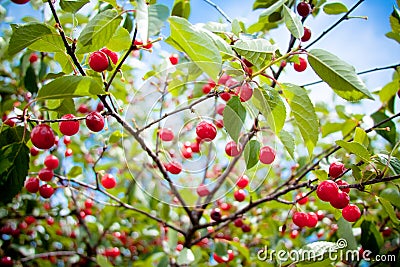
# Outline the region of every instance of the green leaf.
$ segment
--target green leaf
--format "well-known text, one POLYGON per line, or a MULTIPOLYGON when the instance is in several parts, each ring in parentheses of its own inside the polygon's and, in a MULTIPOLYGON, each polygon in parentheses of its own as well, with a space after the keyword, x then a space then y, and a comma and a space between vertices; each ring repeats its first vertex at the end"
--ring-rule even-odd
MULTIPOLYGON (((388 127, 390 131, 384 130, 376 130, 377 133, 389 142, 392 146, 396 146, 396 126, 394 122, 390 120, 390 121, 387 122, 379 126, 380 129, 388 127)), ((388 117, 384 112, 378 111, 370 115, 373 120, 375 124, 379 123, 384 120, 388 118, 388 117)))
POLYGON ((375 222, 364 220, 361 225, 361 238, 360 242, 364 250, 369 250, 371 251, 373 255, 375 255, 379 254, 380 248, 382 247, 383 243, 383 238, 381 234, 377 229, 376 222, 375 222))
POLYGON ((361 144, 365 147, 367 148, 369 145, 369 139, 366 132, 362 128, 358 127, 356 127, 354 137, 354 141, 361 144))
POLYGON ((400 80, 398 79, 395 80, 385 85, 379 92, 380 101, 383 103, 388 103, 396 94, 400 87, 400 80))
POLYGON ((65 76, 58 78, 45 85, 39 90, 38 97, 40 99, 58 99, 78 97, 85 96, 92 96, 105 93, 100 82, 93 78, 85 76, 65 76))
POLYGON ((127 135, 124 133, 118 130, 114 131, 110 136, 109 139, 109 143, 113 143, 112 144, 119 142, 122 137, 126 137, 127 135))
POLYGON ((226 60, 236 56, 236 55, 229 44, 222 38, 219 36, 208 30, 204 29, 200 29, 202 32, 206 34, 209 38, 215 45, 217 47, 221 54, 221 57, 226 60))
POLYGON ((288 132, 284 130, 281 130, 279 133, 279 138, 289 154, 292 158, 293 160, 294 158, 295 141, 291 133, 288 132))
POLYGON ((85 5, 90 2, 87 0, 60 0, 60 6, 62 10, 68 12, 72 13, 76 13, 78 11, 85 5))
POLYGON ((393 32, 398 34, 399 32, 400 34, 400 10, 398 9, 394 6, 393 9, 393 11, 389 19, 390 20, 390 24, 393 32))
POLYGON ((157 5, 150 5, 149 8, 149 16, 148 35, 150 36, 154 36, 159 35, 161 30, 169 16, 169 10, 167 6, 159 4, 155 4, 157 5))
POLYGON ((36 93, 38 91, 37 78, 34 68, 30 65, 27 69, 25 74, 24 81, 24 85, 27 90, 32 93, 36 93))
POLYGON ((25 24, 11 24, 12 32, 8 48, 8 54, 13 55, 17 53, 35 42, 48 35, 52 35, 56 33, 51 27, 45 24, 39 23, 29 23, 25 24))
POLYGON ((195 258, 193 253, 190 249, 186 248, 183 248, 181 252, 180 250, 177 260, 177 264, 180 265, 190 265, 193 261, 194 263, 195 258))
POLYGON ((246 58, 250 62, 254 65, 259 66, 265 65, 271 58, 277 49, 277 45, 272 45, 268 40, 264 39, 254 39, 250 40, 240 40, 236 41, 232 48, 240 55, 246 58))
POLYGON ((301 21, 297 15, 290 9, 285 5, 284 4, 283 9, 284 19, 286 26, 290 32, 295 38, 300 39, 304 34, 304 28, 301 21))
POLYGON ((29 164, 29 149, 22 139, 23 131, 24 131, 23 127, 14 127, 12 128, 4 127, 0 135, 0 189, 2 193, 0 195, 0 203, 9 203, 21 190, 24 184, 25 179, 28 174, 29 164))
POLYGON ((301 255, 306 255, 306 256, 299 259, 299 262, 315 262, 316 260, 321 261, 333 256, 337 253, 339 253, 339 248, 336 242, 318 241, 316 242, 310 243, 304 246, 298 251, 300 256, 301 255))
POLYGON ((330 134, 336 132, 341 131, 343 128, 343 123, 336 123, 326 122, 325 124, 321 126, 321 129, 322 137, 325 137, 330 134))
POLYGON ((260 14, 260 19, 266 17, 270 16, 272 14, 280 8, 283 6, 286 1, 287 0, 280 0, 276 1, 273 1, 275 2, 271 5, 264 11, 260 14))
POLYGON ((59 34, 55 32, 52 34, 45 35, 40 38, 30 45, 29 44, 29 49, 36 51, 45 52, 58 52, 66 54, 65 52, 66 50, 63 42, 59 34))
POLYGON ((223 114, 224 127, 233 140, 237 143, 240 136, 241 131, 244 125, 245 120, 246 116, 246 110, 241 103, 238 96, 233 96, 228 102, 224 109, 223 114))
POLYGON ((111 40, 110 41, 106 46, 106 47, 112 51, 117 52, 118 52, 129 49, 129 48, 131 45, 132 41, 129 33, 125 28, 121 27, 118 28, 118 29, 111 40))
POLYGON ((349 101, 357 101, 364 98, 373 99, 373 98, 363 82, 357 75, 354 67, 343 61, 336 56, 322 49, 314 49, 308 52, 308 61, 317 75, 324 81, 341 97, 349 101))
POLYGON ((215 252, 218 256, 223 257, 228 255, 227 252, 227 248, 226 244, 225 244, 221 242, 217 242, 215 245, 214 254, 215 252))
POLYGON ((400 44, 400 33, 389 32, 385 34, 385 36, 391 39, 396 41, 396 42, 400 44))
POLYGON ((256 0, 253 4, 253 10, 264 8, 268 8, 276 2, 276 0, 256 0))
POLYGON ((115 33, 122 19, 116 10, 111 9, 105 11, 98 14, 92 19, 89 22, 85 27, 80 34, 78 38, 77 51, 75 51, 79 54, 81 54, 98 50, 105 46, 108 43, 115 33))
POLYGON ((328 173, 324 170, 315 170, 311 172, 316 176, 316 177, 319 181, 323 181, 328 179, 328 173))
POLYGON ((96 257, 96 261, 99 266, 102 267, 113 267, 113 265, 108 261, 107 257, 104 256, 100 254, 99 253, 96 257))
POLYGON ((175 0, 173 5, 172 12, 172 16, 182 17, 186 19, 188 19, 190 15, 191 8, 190 4, 190 0, 175 0))
POLYGON ((47 100, 46 104, 46 109, 49 110, 54 111, 58 113, 58 117, 60 117, 66 114, 72 114, 77 111, 76 110, 74 102, 72 98, 67 98, 63 99, 55 99, 47 100))
POLYGON ((388 201, 393 205, 400 209, 400 191, 393 188, 386 188, 380 193, 380 197, 388 201))
POLYGON ((343 3, 339 2, 330 2, 332 3, 328 3, 323 6, 323 10, 326 14, 330 15, 334 15, 348 12, 348 9, 343 3))
POLYGON ((308 95, 307 91, 303 88, 295 85, 289 84, 284 84, 283 87, 284 91, 283 91, 291 109, 291 113, 297 126, 300 130, 300 132, 307 148, 310 156, 312 155, 315 146, 318 140, 319 130, 319 123, 318 118, 315 112, 314 107, 308 95))
POLYGON ((82 174, 83 170, 81 166, 73 166, 68 173, 68 177, 71 178, 77 177, 78 175, 82 174))
POLYGON ((148 39, 149 19, 149 8, 145 0, 137 0, 136 15, 136 21, 138 32, 138 34, 143 41, 144 44, 146 44, 148 39))
POLYGON ((278 92, 274 89, 268 86, 265 86, 261 88, 255 88, 253 94, 252 101, 255 106, 261 113, 266 119, 269 127, 277 134, 280 132, 284 125, 286 118, 286 108, 284 103, 281 97, 278 92))
POLYGON ((397 218, 396 213, 393 206, 392 205, 388 200, 382 198, 378 198, 378 200, 382 206, 384 210, 387 214, 392 222, 396 225, 398 225, 400 222, 400 220, 397 218))
POLYGON ((249 169, 250 169, 258 163, 259 159, 259 154, 261 146, 260 143, 256 140, 251 140, 246 144, 243 154, 244 152, 244 156, 246 164, 246 168, 249 169))
POLYGON ((337 223, 338 227, 338 232, 337 230, 338 236, 338 237, 343 239, 346 240, 347 244, 347 245, 345 248, 345 250, 356 250, 357 248, 357 242, 354 236, 353 231, 352 224, 344 219, 343 217, 340 217, 337 223))
POLYGON ((213 80, 217 80, 217 77, 221 69, 222 58, 217 47, 216 46, 205 33, 198 29, 186 20, 186 19, 178 17, 170 17, 169 19, 171 31, 171 35, 167 41, 179 50, 185 52, 192 61, 213 80))
POLYGON ((248 248, 241 243, 239 242, 231 241, 227 241, 229 245, 235 247, 240 254, 244 257, 245 257, 246 260, 250 262, 250 252, 248 248))
POLYGON ((390 160, 388 164, 389 157, 388 155, 382 154, 377 154, 378 158, 373 158, 376 159, 381 165, 386 166, 388 166, 389 170, 394 174, 392 175, 400 175, 400 159, 392 156, 391 155, 390 160))
POLYGON ((347 142, 342 140, 338 140, 337 139, 336 144, 344 149, 348 152, 356 155, 357 156, 366 163, 370 162, 370 158, 371 156, 369 152, 366 147, 365 147, 361 144, 357 142, 351 141, 353 142, 347 142))

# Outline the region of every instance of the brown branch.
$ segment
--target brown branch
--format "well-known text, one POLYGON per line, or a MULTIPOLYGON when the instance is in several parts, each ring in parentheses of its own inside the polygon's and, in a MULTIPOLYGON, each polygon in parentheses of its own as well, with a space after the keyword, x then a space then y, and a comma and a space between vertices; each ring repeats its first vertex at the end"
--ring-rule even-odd
POLYGON ((30 261, 35 259, 51 257, 54 256, 54 257, 65 256, 71 256, 78 255, 95 263, 96 263, 96 260, 95 259, 82 254, 77 252, 78 251, 51 251, 53 252, 48 252, 36 254, 22 258, 20 260, 21 262, 25 262, 30 261))

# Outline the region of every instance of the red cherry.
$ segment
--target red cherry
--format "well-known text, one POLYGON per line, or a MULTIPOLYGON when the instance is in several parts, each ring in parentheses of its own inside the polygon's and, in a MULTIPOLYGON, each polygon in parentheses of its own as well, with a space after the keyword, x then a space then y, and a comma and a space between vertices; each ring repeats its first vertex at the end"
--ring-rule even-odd
POLYGON ((252 96, 253 94, 253 90, 251 86, 247 83, 244 83, 242 86, 238 87, 236 92, 240 98, 241 103, 242 102, 245 102, 249 100, 252 96))
MULTIPOLYGON (((8 256, 5 256, 1 258, 0 262, 0 266, 13 266, 13 262, 12 258, 8 256)), ((17 0, 12 0, 13 2, 17 0)), ((20 4, 24 4, 22 3, 17 3, 20 4)), ((28 2, 30 0, 26 1, 28 2)))
POLYGON ((39 171, 38 175, 40 179, 40 180, 45 181, 49 181, 53 178, 54 174, 53 170, 48 168, 44 168, 39 171))
POLYGON ((220 120, 216 120, 215 123, 216 127, 219 128, 223 128, 224 127, 224 123, 222 119, 218 119, 220 120))
POLYGON ((231 157, 235 157, 239 155, 241 151, 241 146, 236 144, 236 142, 232 141, 231 141, 226 144, 225 149, 226 154, 231 157))
POLYGON ((310 4, 309 4, 305 2, 300 2, 297 6, 297 11, 299 15, 303 17, 307 17, 311 12, 312 11, 311 8, 310 4))
POLYGON ((221 98, 222 99, 227 102, 229 101, 232 96, 231 94, 227 92, 222 92, 224 93, 220 93, 219 95, 221 98))
POLYGON ((147 49, 151 49, 153 45, 150 41, 149 39, 147 42, 143 47, 143 48, 147 49))
POLYGON ((44 161, 44 164, 47 168, 52 170, 56 169, 59 165, 59 161, 57 157, 52 154, 51 154, 47 156, 44 161))
POLYGON ((45 198, 49 198, 53 195, 54 191, 54 189, 51 185, 47 184, 42 185, 39 189, 39 192, 42 197, 45 198))
POLYGON ((330 203, 334 208, 338 209, 342 209, 348 205, 350 201, 350 197, 349 196, 346 192, 340 191, 338 194, 337 198, 330 201, 330 203))
POLYGON ((241 226, 242 231, 245 232, 250 232, 251 230, 251 229, 250 225, 244 224, 241 226))
POLYGON ((223 258, 219 256, 215 253, 213 255, 213 259, 218 263, 224 263, 225 262, 223 258))
POLYGON ((210 78, 208 80, 208 84, 211 85, 209 86, 213 88, 216 87, 216 83, 210 78))
POLYGON ((78 133, 80 125, 78 120, 72 120, 76 117, 72 114, 67 114, 63 116, 62 115, 62 119, 70 120, 68 121, 61 121, 59 124, 59 128, 61 133, 67 136, 71 136, 76 134, 77 133, 78 133))
POLYGON ((237 227, 242 227, 243 223, 243 220, 241 218, 237 218, 236 220, 235 218, 234 225, 237 227))
POLYGON ((354 222, 358 220, 359 219, 361 215, 361 212, 357 205, 351 204, 349 204, 347 207, 343 208, 342 213, 343 218, 348 221, 350 222, 354 222))
POLYGON ((84 203, 85 207, 85 208, 89 209, 93 207, 94 203, 92 199, 86 199, 84 203))
POLYGON ((77 111, 83 114, 85 114, 89 112, 89 110, 87 106, 88 105, 82 104, 78 107, 77 111))
POLYGON ((30 225, 34 223, 35 221, 36 223, 36 221, 35 217, 31 216, 26 216, 24 219, 24 221, 28 224, 26 225, 30 225))
POLYGON ((307 67, 307 63, 306 59, 305 59, 301 57, 299 57, 299 63, 294 63, 294 69, 298 72, 300 72, 304 71, 307 67))
POLYGON ((170 128, 163 128, 159 130, 159 136, 162 141, 172 141, 174 138, 174 134, 170 128))
POLYGON ((118 54, 112 51, 107 48, 102 48, 100 51, 106 54, 114 65, 117 64, 118 60, 118 54))
POLYGON ((383 233, 381 234, 385 237, 389 237, 392 233, 392 232, 391 228, 387 227, 384 227, 381 232, 383 233))
POLYGON ((218 104, 216 108, 217 115, 218 114, 222 116, 223 115, 223 111, 224 111, 226 105, 224 104, 218 104))
POLYGON ((270 164, 274 161, 276 154, 275 150, 269 146, 265 146, 260 149, 260 153, 259 158, 262 163, 266 164, 270 164))
POLYGON ((39 188, 39 179, 35 177, 29 177, 25 182, 25 187, 29 193, 34 193, 38 192, 39 188))
POLYGON ((303 205, 307 203, 308 201, 308 197, 306 196, 307 197, 303 197, 307 194, 300 192, 302 193, 298 193, 296 196, 296 200, 298 204, 303 205))
POLYGON ((204 86, 203 84, 202 90, 204 94, 207 94, 211 92, 212 88, 209 84, 205 84, 204 86))
POLYGON ((16 124, 14 120, 12 119, 6 119, 4 122, 4 124, 8 125, 10 127, 14 127, 16 124))
POLYGON ((246 187, 249 183, 249 179, 247 175, 244 175, 240 176, 236 182, 236 185, 240 188, 242 189, 246 187))
POLYGON ((293 215, 292 219, 294 224, 301 228, 306 226, 308 225, 308 221, 309 217, 307 213, 303 212, 295 212, 293 215))
POLYGON ((177 244, 176 249, 176 251, 180 252, 184 247, 183 244, 177 244))
POLYGON ((13 3, 18 4, 24 4, 30 1, 31 0, 11 0, 13 3))
POLYGON ((236 201, 241 202, 245 200, 246 194, 244 190, 240 189, 234 192, 234 197, 236 201))
POLYGON ((173 161, 167 165, 167 171, 168 171, 172 174, 178 175, 176 174, 178 174, 182 171, 182 167, 181 163, 180 163, 176 161, 173 161))
POLYGON ((311 36, 311 31, 308 27, 304 26, 304 33, 301 39, 302 42, 306 42, 310 40, 311 36))
POLYGON ((220 221, 222 216, 221 213, 220 209, 218 208, 216 208, 212 210, 210 216, 214 221, 220 221))
POLYGON ((183 157, 183 158, 188 159, 192 158, 192 151, 190 147, 188 148, 184 147, 181 149, 181 153, 183 157))
POLYGON ((69 145, 71 143, 71 139, 70 136, 64 136, 63 141, 65 145, 69 145))
POLYGON ((120 255, 120 251, 118 247, 113 247, 115 248, 109 248, 104 251, 104 255, 108 257, 114 257, 114 258, 119 256, 120 255))
POLYGON ((328 202, 332 201, 336 199, 337 199, 339 193, 339 189, 337 185, 334 181, 330 180, 324 180, 326 181, 322 181, 318 186, 316 192, 320 200, 328 202))
POLYGON ((231 205, 227 203, 221 203, 219 206, 221 210, 225 211, 229 211, 231 209, 231 205))
POLYGON ((39 149, 34 146, 33 145, 30 149, 30 152, 31 156, 37 156, 39 153, 39 149))
POLYGON ((67 148, 65 152, 65 157, 69 157, 73 155, 73 150, 71 148, 67 148))
POLYGON ((103 111, 104 110, 104 106, 103 102, 99 101, 96 107, 96 111, 99 112, 103 111))
POLYGON ((201 121, 196 127, 196 133, 199 138, 205 141, 212 141, 216 136, 217 135, 217 131, 214 125, 205 121, 201 121))
POLYGON ((200 151, 200 142, 194 141, 196 142, 191 143, 191 149, 193 153, 199 153, 200 151))
POLYGON ((294 239, 299 235, 299 231, 297 230, 292 230, 290 233, 290 238, 293 239, 294 239))
POLYGON ((47 217, 46 221, 49 226, 50 224, 50 226, 54 224, 55 221, 53 217, 49 216, 50 217, 47 217))
POLYGON ((334 162, 330 164, 329 170, 329 174, 332 179, 334 179, 340 176, 345 170, 344 164, 340 162, 334 162))
POLYGON ((31 53, 29 58, 29 62, 32 63, 36 62, 38 59, 39 58, 37 54, 35 53, 31 53))
POLYGON ((397 92, 397 95, 400 99, 400 88, 397 92))
POLYGON ((101 182, 104 188, 109 189, 111 189, 115 187, 116 185, 116 180, 114 176, 111 174, 107 173, 102 177, 101 182))
POLYGON ((312 228, 316 226, 318 222, 318 218, 317 214, 313 212, 310 212, 306 215, 308 215, 308 218, 306 226, 312 228))
POLYGON ((233 260, 234 258, 234 254, 232 250, 229 250, 227 251, 228 255, 228 260, 225 262, 229 262, 233 260))
POLYGON ((32 131, 30 136, 32 142, 34 146, 40 149, 48 149, 52 147, 54 145, 55 141, 55 136, 53 131, 49 125, 45 124, 41 124, 36 126, 32 129, 32 131))
POLYGON ((96 51, 96 52, 91 53, 89 57, 89 65, 93 70, 97 72, 101 72, 105 71, 108 67, 109 65, 109 61, 108 57, 105 53, 100 51, 96 51))
MULTIPOLYGON (((340 186, 344 186, 349 185, 346 181, 342 180, 341 181, 340 179, 336 181, 337 184, 340 188, 340 186)), ((350 188, 341 188, 340 190, 344 192, 348 193, 350 192, 350 188)))
POLYGON ((169 59, 172 65, 174 65, 178 64, 179 60, 179 56, 176 54, 171 54, 169 57, 169 59))
POLYGON ((284 59, 282 62, 281 60, 280 66, 281 68, 285 68, 287 64, 287 63, 284 59))
POLYGON ((323 219, 325 216, 324 212, 323 212, 319 210, 318 210, 316 214, 317 214, 318 218, 319 221, 323 220, 323 219))
POLYGON ((98 132, 102 130, 104 127, 104 118, 99 112, 95 111, 90 113, 86 116, 86 125, 88 128, 90 130, 94 132, 98 132))
POLYGON ((201 184, 197 187, 196 191, 199 196, 202 197, 209 195, 210 192, 208 188, 205 184, 201 184))
POLYGON ((232 79, 232 77, 225 73, 219 78, 218 83, 220 85, 225 85, 228 80, 232 79))

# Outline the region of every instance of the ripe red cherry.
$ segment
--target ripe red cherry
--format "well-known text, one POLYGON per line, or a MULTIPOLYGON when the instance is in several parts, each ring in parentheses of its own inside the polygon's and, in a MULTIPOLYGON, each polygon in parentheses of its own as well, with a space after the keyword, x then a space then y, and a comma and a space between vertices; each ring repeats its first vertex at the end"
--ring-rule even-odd
POLYGON ((97 111, 93 111, 86 116, 86 124, 89 130, 94 131, 92 132, 97 132, 101 131, 104 127, 104 119, 102 115, 98 112, 97 111))
MULTIPOLYGON (((341 180, 337 180, 336 182, 339 187, 342 186, 350 185, 345 181, 341 180)), ((348 193, 350 192, 350 188, 342 188, 341 190, 344 192, 348 193)))
POLYGON ((53 178, 54 174, 53 170, 48 168, 44 168, 39 171, 38 175, 40 179, 40 180, 45 181, 49 181, 53 178))
POLYGON ((392 232, 391 228, 390 228, 386 226, 386 227, 383 228, 382 231, 381 230, 383 236, 385 237, 389 237, 392 233, 392 232))
POLYGON ((29 58, 29 62, 32 63, 36 62, 38 59, 39 58, 37 54, 35 53, 31 53, 29 58))
POLYGON ((35 177, 31 177, 27 179, 25 183, 25 187, 29 193, 34 193, 38 192, 39 188, 39 179, 35 177))
POLYGON ((310 212, 306 215, 308 215, 307 225, 305 226, 312 228, 316 226, 318 222, 318 218, 317 214, 313 212, 310 212))
POLYGON ((63 141, 65 145, 69 145, 71 143, 71 139, 70 136, 64 136, 63 141))
POLYGON ((221 85, 225 85, 228 80, 232 79, 233 78, 229 75, 225 73, 223 74, 222 74, 218 81, 218 84, 221 85))
POLYGON ((237 218, 236 220, 235 218, 234 225, 237 227, 242 227, 243 223, 243 222, 242 218, 237 218))
POLYGON ((221 98, 222 99, 227 102, 229 101, 232 96, 231 94, 227 92, 222 92, 224 93, 220 93, 219 95, 221 98))
POLYGON ((96 111, 99 112, 103 111, 104 110, 104 106, 103 102, 99 101, 96 107, 96 111))
POLYGON ((296 211, 293 215, 292 219, 294 224, 298 226, 299 227, 303 227, 307 226, 309 217, 307 213, 303 212, 298 212, 296 211))
POLYGON ((184 147, 181 149, 181 153, 183 157, 183 158, 188 159, 192 158, 192 149, 189 147, 184 147))
POLYGON ((337 198, 330 201, 330 203, 334 208, 338 209, 342 209, 348 205, 350 201, 350 197, 349 196, 346 192, 340 191, 339 192, 337 198))
POLYGON ((18 4, 24 4, 30 1, 31 0, 11 0, 13 3, 18 4))
POLYGON ((170 128, 163 128, 159 130, 159 136, 162 141, 172 141, 174 138, 174 134, 170 128))
POLYGON ((89 112, 89 108, 86 106, 88 105, 82 104, 78 107, 77 111, 83 114, 85 114, 89 112))
POLYGON ((34 146, 33 145, 30 149, 30 152, 31 156, 37 156, 39 153, 39 149, 34 146))
POLYGON ((118 247, 113 247, 115 248, 109 248, 104 251, 104 256, 111 257, 118 257, 120 255, 120 251, 118 247))
POLYGON ((400 99, 400 88, 397 93, 397 95, 400 99))
POLYGON ((182 170, 182 166, 179 162, 175 161, 170 162, 172 163, 167 164, 167 168, 166 168, 171 174, 175 174, 175 175, 179 174, 182 170))
POLYGON ((210 193, 208 188, 205 184, 201 184, 197 187, 196 191, 199 196, 202 197, 209 195, 209 193, 210 193))
POLYGON ((333 162, 332 164, 331 162, 329 169, 329 173, 330 177, 334 179, 335 178, 339 177, 345 170, 344 164, 340 162, 333 162))
POLYGON ((201 121, 196 127, 196 133, 198 137, 202 140, 207 141, 211 141, 216 138, 217 132, 216 127, 212 124, 205 121, 201 121))
POLYGON ((235 157, 240 154, 241 150, 241 146, 236 144, 236 142, 232 141, 231 141, 226 144, 225 149, 226 154, 231 157, 235 157))
POLYGON ((150 41, 149 39, 146 44, 146 45, 143 46, 143 48, 147 49, 151 49, 153 45, 150 41))
POLYGON ((47 156, 44 161, 44 164, 47 168, 52 170, 56 169, 59 165, 59 161, 57 157, 52 154, 51 154, 47 156))
POLYGON ((307 63, 306 59, 305 59, 301 57, 299 57, 299 63, 294 63, 294 69, 298 72, 300 72, 304 71, 307 67, 307 63))
POLYGON ((219 206, 221 210, 226 211, 230 210, 231 209, 231 205, 228 203, 221 203, 219 206))
POLYGON ((215 126, 216 124, 217 128, 223 128, 224 126, 223 119, 220 119, 215 121, 215 126))
POLYGON ((329 202, 334 200, 337 199, 339 191, 339 189, 337 185, 334 181, 330 180, 324 180, 326 181, 322 181, 318 186, 316 192, 318 197, 323 201, 329 202))
POLYGON ((118 54, 112 51, 107 48, 102 48, 100 51, 106 54, 114 65, 117 64, 118 60, 118 54))
POLYGON ((300 192, 302 193, 298 193, 296 196, 296 200, 298 204, 303 205, 307 203, 308 201, 308 197, 306 196, 307 197, 303 197, 307 194, 300 192))
POLYGON ((116 185, 116 180, 114 176, 111 174, 107 173, 102 177, 101 181, 102 185, 107 189, 111 189, 115 187, 116 185))
POLYGON ((31 216, 26 216, 24 219, 24 221, 28 224, 26 225, 30 225, 34 223, 35 221, 36 223, 36 221, 35 217, 31 216))
POLYGON ((269 146, 265 146, 260 149, 260 153, 259 158, 262 163, 266 164, 270 164, 274 161, 276 154, 275 150, 269 146))
POLYGON ((219 256, 215 253, 213 255, 213 259, 218 263, 224 263, 225 262, 223 258, 219 256))
POLYGON ((243 175, 239 177, 236 183, 237 186, 242 189, 246 187, 249 183, 249 179, 247 175, 243 175))
POLYGON ((239 97, 241 102, 245 102, 249 100, 252 96, 253 94, 253 90, 251 86, 247 83, 244 83, 242 86, 238 87, 237 91, 236 91, 239 97))
POLYGON ((59 124, 59 128, 61 133, 67 136, 71 136, 76 134, 77 133, 78 133, 80 125, 78 120, 72 120, 76 117, 72 114, 67 114, 63 116, 62 115, 62 119, 70 120, 68 121, 61 121, 59 124))
POLYGON ((48 149, 52 147, 55 143, 55 136, 53 131, 49 125, 45 124, 42 124, 35 126, 32 130, 30 137, 32 142, 34 146, 40 149, 48 149))
MULTIPOLYGON (((13 261, 11 257, 7 256, 3 257, 2 257, 0 261, 0 266, 13 266, 13 261)), ((15 0, 13 0, 14 3, 15 0)))
POLYGON ((246 224, 243 224, 241 227, 242 231, 245 232, 250 232, 251 230, 251 229, 250 225, 246 224))
POLYGON ((216 208, 212 210, 210 214, 210 217, 215 221, 220 221, 222 216, 221 214, 221 210, 218 208, 216 208))
POLYGON ((343 218, 348 221, 350 222, 354 222, 358 220, 359 219, 361 215, 361 212, 357 205, 351 204, 349 204, 347 207, 343 208, 342 213, 343 218))
POLYGON ((73 152, 74 151, 70 148, 67 148, 64 155, 66 156, 64 157, 68 157, 72 156, 73 152))
POLYGON ((178 64, 179 60, 179 58, 177 54, 171 54, 169 57, 169 59, 172 65, 174 65, 178 64))
POLYGON ((300 2, 297 6, 297 11, 299 15, 303 17, 307 17, 311 12, 311 8, 310 4, 309 4, 305 2, 300 2))
POLYGON ((311 31, 308 27, 304 26, 304 33, 301 39, 302 42, 306 42, 310 40, 311 36, 311 31))
POLYGON ((319 221, 323 220, 323 219, 325 216, 324 212, 323 212, 320 210, 318 210, 316 214, 317 214, 318 218, 319 221))
POLYGON ((193 153, 199 153, 200 151, 200 142, 194 141, 196 142, 191 143, 191 149, 193 153))
POLYGON ((217 115, 218 114, 222 116, 223 115, 223 111, 224 111, 226 105, 224 104, 218 104, 216 108, 217 115))
POLYGON ((94 203, 92 199, 89 198, 85 200, 84 204, 86 209, 91 209, 93 207, 94 203))
POLYGON ((290 238, 293 239, 294 239, 299 235, 299 231, 297 230, 292 230, 290 233, 290 238))
POLYGON ((211 93, 209 92, 213 89, 212 88, 209 84, 205 84, 204 86, 203 84, 202 90, 204 94, 206 94, 211 93))
POLYGON ((39 192, 42 197, 45 198, 49 198, 53 195, 54 191, 54 189, 51 185, 47 184, 42 185, 39 189, 39 192))
POLYGON ((240 189, 238 191, 237 189, 234 193, 234 197, 236 201, 237 200, 239 202, 241 202, 245 200, 246 194, 244 190, 240 189))
POLYGON ((89 65, 93 70, 97 72, 101 72, 105 71, 108 67, 109 65, 109 61, 108 57, 105 53, 100 51, 96 51, 96 52, 91 53, 89 57, 89 65))

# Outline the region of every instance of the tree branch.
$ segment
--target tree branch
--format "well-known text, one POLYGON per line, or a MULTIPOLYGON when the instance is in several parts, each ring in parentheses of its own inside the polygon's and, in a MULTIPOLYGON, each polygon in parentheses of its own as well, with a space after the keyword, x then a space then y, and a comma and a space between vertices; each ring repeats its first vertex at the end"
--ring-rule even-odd
POLYGON ((232 19, 217 5, 211 1, 209 0, 202 0, 204 1, 213 7, 224 17, 227 22, 231 23, 232 21, 232 19))

